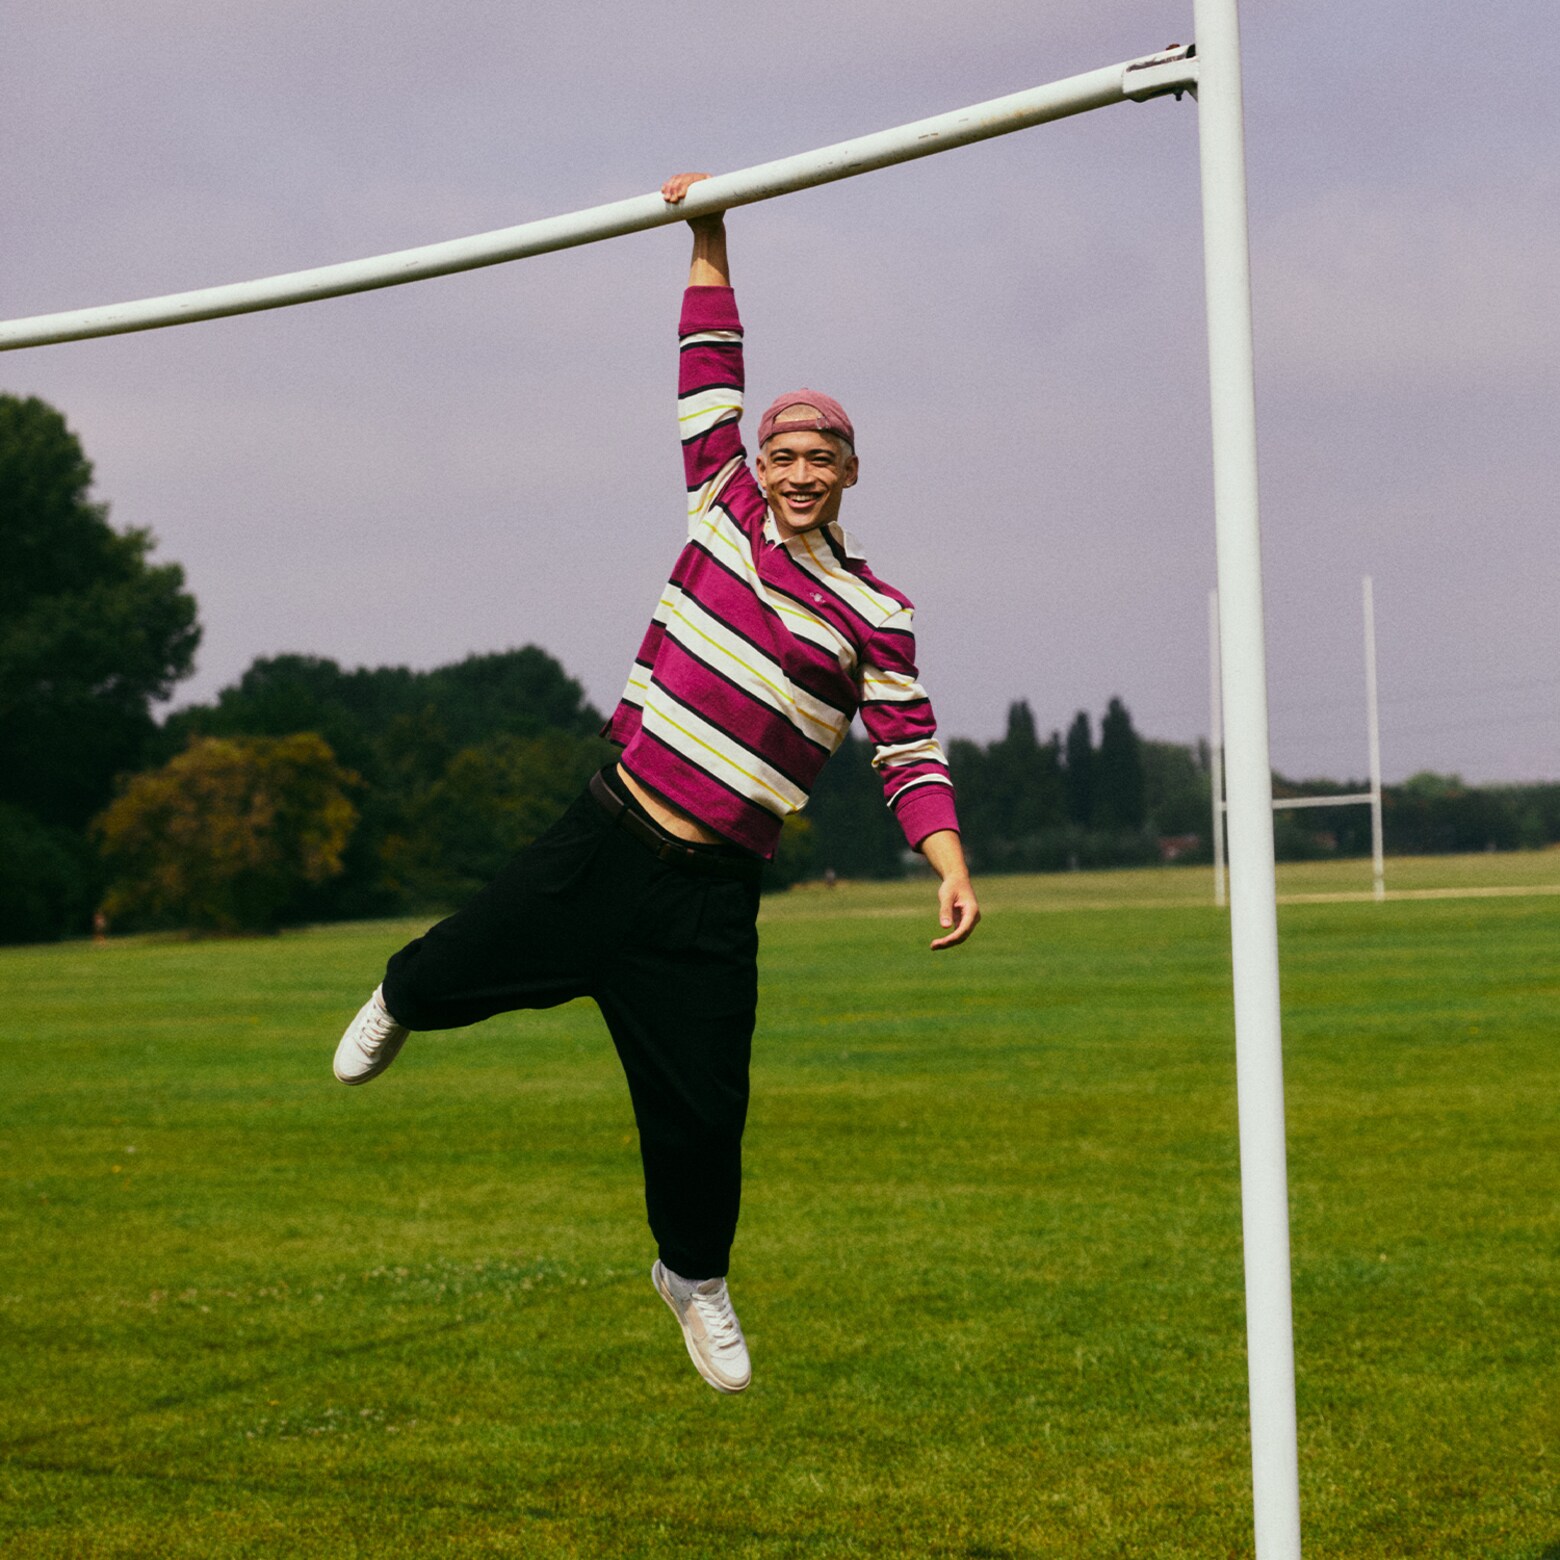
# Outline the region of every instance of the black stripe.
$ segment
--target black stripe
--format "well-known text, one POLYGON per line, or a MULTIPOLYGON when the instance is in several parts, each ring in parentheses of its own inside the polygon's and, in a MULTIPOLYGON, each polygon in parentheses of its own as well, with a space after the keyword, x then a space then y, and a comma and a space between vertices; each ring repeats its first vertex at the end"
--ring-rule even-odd
POLYGON ((745 387, 742 379, 715 379, 702 384, 691 386, 679 386, 678 397, 679 402, 692 395, 715 389, 733 390, 739 394, 743 393, 745 387))
POLYGON ((660 747, 730 794, 745 807, 761 811, 769 818, 777 818, 776 814, 762 804, 745 795, 716 775, 705 770, 696 762, 649 731, 641 731, 641 738, 660 747))
POLYGON ((741 350, 743 333, 741 327, 717 326, 709 326, 680 336, 680 353, 695 349, 732 349, 741 350), (716 331, 728 331, 735 335, 737 339, 733 341, 703 342, 691 340, 692 336, 709 334, 716 331))
POLYGON ((894 636, 906 640, 913 647, 915 641, 913 630, 889 627, 885 625, 880 625, 873 631, 875 636, 894 636))
POLYGON ((829 624, 846 635, 856 652, 859 662, 874 631, 865 617, 842 600, 827 583, 814 577, 787 552, 786 557, 792 569, 796 570, 807 581, 806 594, 802 594, 771 579, 764 582, 771 588, 814 616, 822 618, 818 605, 809 598, 812 592, 821 590, 848 620, 846 629, 853 624, 862 624, 866 630, 853 637, 837 624, 829 624))
POLYGON ((848 569, 849 561, 842 544, 837 541, 832 532, 832 528, 826 527, 822 532, 825 542, 838 563, 848 569))
MULTIPOLYGON (((655 687, 677 706, 703 723, 716 728, 721 736, 752 756, 756 761, 777 772, 803 792, 804 796, 810 793, 810 785, 798 779, 775 762, 772 757, 764 754, 734 734, 719 727, 717 723, 694 708, 657 680, 655 687)), ((700 768, 698 761, 686 754, 682 754, 685 760, 700 768)))
MULTIPOLYGON (((709 605, 702 601, 694 590, 674 576, 672 581, 703 611, 729 632, 762 656, 788 681, 795 682, 771 647, 761 644, 724 619, 709 605)), ((846 718, 851 718, 859 706, 859 701, 842 703, 826 694, 817 692, 803 683, 797 683, 808 694, 846 718)), ((752 592, 748 592, 749 597, 774 619, 781 631, 794 640, 800 637, 790 634, 778 614, 752 592)), ((697 543, 688 544, 695 547, 717 568, 722 570, 740 586, 746 584, 697 543)), ((827 654, 821 647, 813 646, 822 656, 827 654)))
MULTIPOLYGON (((834 750, 810 737, 791 722, 783 712, 734 681, 668 631, 668 638, 678 650, 753 706, 779 721, 802 741, 818 750, 826 760, 834 750)), ((807 785, 769 758, 765 758, 765 762, 785 775, 804 790, 808 789, 807 785)), ((710 725, 719 725, 709 716, 704 714, 703 719, 710 725)), ((675 698, 660 682, 657 686, 675 698)))
MULTIPOLYGON (((718 430, 728 426, 739 427, 740 423, 740 413, 733 416, 721 418, 699 432, 682 439, 680 443, 684 449, 701 440, 706 439, 718 430)), ((739 451, 743 448, 739 437, 738 443, 739 451)))
POLYGON ((890 798, 886 798, 886 805, 897 814, 897 810, 900 799, 928 784, 939 784, 945 786, 951 793, 953 789, 951 781, 928 778, 900 788, 890 798))
MULTIPOLYGON (((745 464, 740 458, 745 453, 745 449, 739 449, 737 453, 738 464, 732 468, 725 484, 716 490, 716 494, 712 499, 712 503, 719 502, 719 496, 724 494, 729 486, 745 473, 752 476, 745 464)), ((688 485, 685 490, 690 495, 699 491, 720 475, 721 471, 732 464, 729 459, 725 466, 719 467, 703 482, 688 485)), ((741 523, 725 504, 721 504, 736 525, 741 529, 741 523)))
MULTIPOLYGON (((779 631, 789 639, 805 645, 813 652, 826 660, 842 678, 844 673, 838 673, 837 663, 827 650, 793 633, 785 626, 784 621, 773 607, 752 591, 747 582, 726 565, 695 538, 687 545, 700 553, 701 557, 712 566, 725 574, 773 619, 779 631)), ((860 701, 839 702, 837 698, 797 678, 791 677, 810 694, 845 716, 853 716, 860 701)), ((677 580, 674 575, 673 582, 690 594, 698 602, 698 597, 683 580, 677 580)), ((700 602, 705 611, 724 625, 725 621, 709 607, 700 602)), ((732 631, 745 639, 734 627, 732 631)), ((822 675, 824 668, 820 667, 816 670, 822 675)), ((734 524, 741 525, 732 516, 734 524)), ((773 660, 775 656, 769 654, 769 659, 773 660)), ((761 650, 765 647, 755 646, 761 650)))
POLYGON ((858 707, 863 711, 877 707, 890 708, 900 711, 911 710, 922 706, 930 708, 930 698, 924 694, 907 700, 877 699, 863 699, 858 707))

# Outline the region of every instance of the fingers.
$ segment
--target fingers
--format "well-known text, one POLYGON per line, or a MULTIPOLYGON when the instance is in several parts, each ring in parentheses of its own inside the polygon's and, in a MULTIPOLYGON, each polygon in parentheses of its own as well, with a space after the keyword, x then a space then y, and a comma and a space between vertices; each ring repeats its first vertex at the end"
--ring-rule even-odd
POLYGON ((948 934, 933 941, 929 946, 935 951, 956 946, 964 942, 974 930, 980 919, 979 907, 972 893, 951 895, 942 903, 941 925, 954 927, 948 934), (953 924, 955 911, 957 915, 957 925, 953 924))
POLYGON ((700 172, 687 172, 675 175, 667 179, 661 187, 660 192, 664 200, 670 204, 679 204, 693 184, 709 178, 711 174, 700 172))

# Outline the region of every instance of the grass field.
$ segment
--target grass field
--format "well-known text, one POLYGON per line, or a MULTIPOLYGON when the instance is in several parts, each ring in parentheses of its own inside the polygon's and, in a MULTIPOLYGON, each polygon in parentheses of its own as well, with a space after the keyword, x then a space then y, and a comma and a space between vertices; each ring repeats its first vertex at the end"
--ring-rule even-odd
MULTIPOLYGON (((2 952, 0 1552, 8 1556, 1243 1556, 1251 1553, 1228 935, 1202 870, 988 880, 986 923, 966 950, 932 957, 925 884, 802 890, 767 903, 747 1196, 732 1285, 754 1349, 755 1387, 722 1400, 694 1377, 671 1319, 650 1289, 632 1116, 598 1015, 583 1004, 413 1042, 386 1078, 349 1092, 328 1075, 333 1040, 409 924, 334 927, 250 942, 131 941, 2 952)), ((1290 902, 1282 911, 1303 1507, 1308 1556, 1560 1558, 1556 1106, 1560 854, 1388 864, 1394 890, 1521 889, 1493 896, 1290 902)), ((1288 897, 1368 890, 1368 865, 1285 870, 1288 897)))

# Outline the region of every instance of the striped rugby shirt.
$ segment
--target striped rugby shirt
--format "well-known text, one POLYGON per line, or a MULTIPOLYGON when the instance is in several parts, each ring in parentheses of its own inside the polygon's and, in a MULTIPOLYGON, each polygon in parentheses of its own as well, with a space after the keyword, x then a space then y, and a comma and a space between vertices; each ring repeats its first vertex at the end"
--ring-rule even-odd
POLYGON ((772 858, 783 818, 803 807, 824 761, 840 747, 857 710, 870 737, 887 800, 912 848, 935 831, 958 828, 952 785, 929 701, 916 676, 911 601, 876 577, 839 523, 782 540, 746 460, 739 429, 744 377, 740 320, 730 287, 689 287, 682 309, 679 410, 689 503, 689 532, 604 735, 623 746, 622 763, 635 777, 736 843, 772 858))

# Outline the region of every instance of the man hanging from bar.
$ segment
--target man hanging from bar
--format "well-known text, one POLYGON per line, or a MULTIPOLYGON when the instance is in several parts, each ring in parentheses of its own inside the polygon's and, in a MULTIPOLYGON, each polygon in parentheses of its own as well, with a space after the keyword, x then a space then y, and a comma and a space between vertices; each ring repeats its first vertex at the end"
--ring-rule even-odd
MULTIPOLYGON (((739 430, 743 385, 742 333, 729 278, 723 214, 692 219, 693 259, 682 311, 679 419, 689 501, 689 533, 605 733, 623 749, 561 818, 463 908, 391 957, 383 981, 341 1038, 333 1068, 342 1083, 363 1084, 389 1067, 410 1032, 463 1027, 500 1013, 591 997, 599 1004, 627 1076, 640 1137, 649 1223, 659 1249, 651 1280, 679 1321, 692 1363, 716 1391, 738 1393, 751 1381, 749 1353, 725 1283, 738 1214, 751 1039, 756 1016, 759 876, 787 816, 804 806, 815 778, 858 712, 871 738, 887 801, 912 848, 921 851, 940 877, 938 950, 962 944, 980 919, 958 831, 951 779, 914 661, 911 602, 874 575, 838 518, 844 493, 859 477, 853 425, 836 400, 808 389, 779 396, 758 422, 755 471, 749 471, 739 430)), ((675 206, 703 173, 672 177, 661 192, 675 206)))

